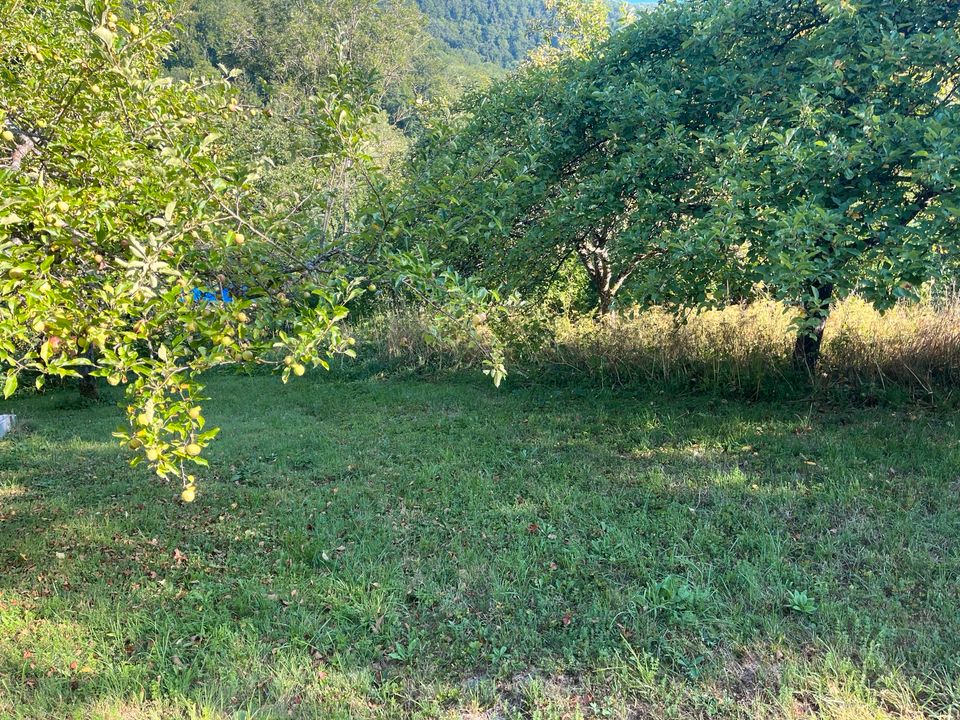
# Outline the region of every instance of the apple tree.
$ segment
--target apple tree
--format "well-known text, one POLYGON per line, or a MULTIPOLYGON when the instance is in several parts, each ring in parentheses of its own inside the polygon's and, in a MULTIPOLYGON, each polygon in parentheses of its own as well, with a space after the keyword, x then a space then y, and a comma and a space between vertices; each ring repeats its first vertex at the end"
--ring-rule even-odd
POLYGON ((231 86, 232 72, 213 79, 173 80, 164 75, 163 62, 170 45, 172 15, 163 1, 138 2, 139 12, 131 16, 102 0, 79 3, 56 0, 13 0, 0 19, 0 344, 0 380, 7 398, 27 382, 40 389, 49 377, 99 379, 125 388, 128 427, 115 434, 162 477, 182 480, 184 501, 194 499, 193 465, 204 465, 203 450, 216 434, 202 416, 200 374, 228 364, 256 364, 275 368, 285 381, 340 354, 353 355, 353 340, 341 329, 351 301, 372 290, 371 278, 381 276, 450 304, 448 317, 467 317, 488 298, 454 276, 437 273, 414 252, 397 253, 383 246, 358 258, 351 251, 351 239, 361 231, 353 226, 350 205, 335 192, 345 172, 360 171, 368 179, 378 171, 367 150, 367 130, 376 111, 363 79, 344 64, 313 97, 302 121, 309 127, 314 191, 280 203, 258 192, 258 181, 270 161, 255 163, 233 151, 230 135, 243 127, 240 118, 258 111, 241 103, 231 86))
POLYGON ((425 242, 463 269, 521 290, 546 286, 573 262, 579 264, 594 288, 597 310, 606 314, 624 293, 632 301, 684 309, 710 307, 763 294, 775 296, 797 312, 796 362, 807 369, 816 362, 825 321, 832 301, 855 291, 882 308, 936 279, 958 253, 956 217, 960 190, 959 4, 927 0, 751 0, 666 2, 639 16, 604 43, 546 66, 527 67, 472 100, 463 113, 438 124, 418 148, 411 177, 409 235, 425 242))
MULTIPOLYGON (((797 309, 796 365, 811 369, 818 359, 824 328, 833 301, 855 292, 882 309, 903 298, 914 298, 926 282, 944 280, 941 273, 960 252, 960 96, 960 3, 919 0, 808 1, 734 4, 717 11, 708 36, 695 39, 735 85, 727 124, 700 134, 706 152, 713 155, 709 177, 716 198, 703 244, 716 242, 727 256, 740 255, 753 281, 797 309)), ((704 80, 700 93, 712 91, 704 80)))

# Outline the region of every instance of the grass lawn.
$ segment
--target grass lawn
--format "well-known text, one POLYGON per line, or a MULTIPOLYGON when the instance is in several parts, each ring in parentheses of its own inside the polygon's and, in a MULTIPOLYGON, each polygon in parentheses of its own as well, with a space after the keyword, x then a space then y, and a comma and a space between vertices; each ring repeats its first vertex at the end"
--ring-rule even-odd
POLYGON ((194 505, 180 505, 178 491, 149 478, 109 436, 121 419, 114 389, 101 406, 84 407, 72 392, 5 402, 0 410, 22 416, 23 429, 0 442, 0 718, 509 718, 958 717, 960 707, 960 420, 953 414, 909 408, 830 409, 568 388, 494 387, 474 376, 436 381, 315 375, 283 387, 276 378, 212 378, 207 420, 222 427, 194 505))

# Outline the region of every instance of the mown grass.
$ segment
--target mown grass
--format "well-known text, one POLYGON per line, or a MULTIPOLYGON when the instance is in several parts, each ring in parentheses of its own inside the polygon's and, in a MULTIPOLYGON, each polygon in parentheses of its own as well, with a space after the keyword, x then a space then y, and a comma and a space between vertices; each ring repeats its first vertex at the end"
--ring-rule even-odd
POLYGON ((224 428, 193 506, 179 504, 177 490, 150 480, 111 440, 119 394, 92 408, 65 390, 1 405, 24 420, 20 431, 0 442, 0 718, 453 718, 706 717, 949 718, 960 714, 960 429, 955 414, 921 409, 846 409, 793 404, 739 404, 698 397, 507 384, 498 391, 476 377, 439 380, 310 376, 284 387, 275 378, 212 378, 207 418, 224 428))

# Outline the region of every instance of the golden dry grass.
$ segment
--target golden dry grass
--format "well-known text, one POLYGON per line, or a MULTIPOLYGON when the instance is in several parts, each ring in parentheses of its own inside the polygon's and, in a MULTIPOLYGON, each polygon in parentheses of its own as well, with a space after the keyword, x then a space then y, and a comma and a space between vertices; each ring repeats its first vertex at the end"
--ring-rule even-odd
MULTIPOLYGON (((651 384, 688 387, 749 395, 778 394, 785 390, 810 391, 811 378, 800 375, 790 366, 794 335, 791 312, 772 300, 693 313, 681 320, 668 310, 635 308, 600 323, 590 317, 517 316, 496 322, 496 331, 507 340, 511 365, 516 370, 541 377, 564 372, 587 376, 604 385, 651 384)), ((826 328, 821 358, 812 386, 819 391, 844 390, 869 400, 892 393, 931 401, 951 397, 960 384, 960 300, 900 304, 882 313, 856 296, 836 304, 826 328)), ((440 343, 426 340, 427 317, 413 308, 395 307, 364 323, 359 333, 383 362, 412 361, 435 370, 475 364, 479 356, 469 343, 455 338, 440 343)))

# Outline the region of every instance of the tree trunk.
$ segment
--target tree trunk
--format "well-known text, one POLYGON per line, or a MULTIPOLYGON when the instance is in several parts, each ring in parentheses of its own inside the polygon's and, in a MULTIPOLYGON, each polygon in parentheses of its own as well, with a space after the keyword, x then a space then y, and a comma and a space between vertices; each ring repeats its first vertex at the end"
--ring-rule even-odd
MULTIPOLYGON (((99 386, 97 377, 91 375, 90 366, 81 366, 79 369, 80 376, 79 383, 79 390, 80 396, 87 399, 96 401, 100 399, 99 386)), ((93 362, 93 353, 88 351, 87 356, 93 362)))
POLYGON ((600 244, 586 243, 578 249, 578 254, 592 284, 597 294, 597 305, 596 310, 598 318, 606 318, 612 314, 612 306, 616 291, 613 285, 613 278, 607 248, 600 244))
POLYGON ((100 396, 99 391, 99 386, 96 377, 87 374, 83 374, 80 379, 79 384, 79 392, 81 397, 92 400, 99 400, 100 396))
POLYGON ((802 309, 804 326, 797 335, 794 346, 793 359, 796 368, 812 374, 820 357, 822 341, 834 287, 832 283, 811 283, 810 292, 815 292, 819 300, 815 301, 811 300, 805 302, 802 309))
POLYGON ((612 307, 614 294, 607 284, 597 283, 598 302, 597 313, 602 318, 606 318, 612 314, 612 307))

